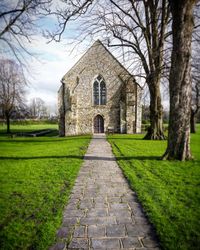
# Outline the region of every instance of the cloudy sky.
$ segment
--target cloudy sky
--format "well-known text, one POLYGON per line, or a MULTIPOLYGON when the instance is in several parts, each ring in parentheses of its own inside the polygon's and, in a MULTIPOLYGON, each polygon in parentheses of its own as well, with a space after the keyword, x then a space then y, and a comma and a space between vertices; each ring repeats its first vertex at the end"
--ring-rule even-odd
MULTIPOLYGON (((75 45, 72 41, 77 37, 80 24, 79 22, 68 24, 60 42, 53 41, 49 43, 49 41, 42 35, 42 31, 47 30, 54 30, 57 23, 55 17, 48 17, 39 20, 38 25, 40 28, 31 41, 31 43, 26 43, 25 47, 30 53, 35 54, 35 57, 27 57, 27 67, 28 71, 25 69, 25 74, 29 84, 27 90, 27 102, 30 102, 32 98, 39 97, 43 99, 46 103, 50 110, 52 114, 57 110, 57 92, 61 84, 60 81, 63 76, 77 61, 85 52, 92 44, 91 40, 87 41, 86 39, 81 43, 73 49, 75 45)), ((16 3, 15 0, 9 0, 8 2, 12 3, 16 3)), ((52 2, 57 4, 57 0, 52 2)))
MULTIPOLYGON (((74 43, 70 42, 74 39, 77 34, 77 30, 75 24, 69 24, 60 42, 50 41, 46 38, 44 38, 43 33, 46 30, 52 31, 55 30, 58 24, 55 16, 49 16, 44 18, 36 19, 34 23, 38 26, 36 30, 29 30, 33 34, 31 37, 31 41, 29 42, 21 36, 20 39, 21 43, 26 50, 34 56, 30 56, 26 53, 24 53, 16 43, 23 56, 22 62, 25 64, 24 71, 28 84, 26 98, 28 103, 34 98, 39 97, 45 101, 53 114, 57 108, 57 92, 61 84, 60 81, 63 76, 76 62, 85 51, 84 44, 82 44, 72 51, 74 47, 74 43)), ((8 46, 6 48, 4 41, 0 39, 0 56, 3 58, 10 58, 16 60, 8 46)), ((1 0, 0 7, 2 7, 5 12, 16 8, 18 1, 14 0, 1 0)), ((9 20, 0 19, 0 31, 4 29, 9 20)), ((57 7, 59 7, 60 0, 53 0, 52 3, 57 7)), ((15 39, 9 41, 15 46, 15 39)), ((7 39, 12 39, 12 37, 8 34, 7 39)))
POLYGON ((60 81, 64 74, 72 67, 75 62, 79 59, 80 55, 75 51, 72 53, 69 52, 72 50, 73 46, 67 45, 65 41, 59 43, 53 42, 47 44, 47 40, 41 36, 37 36, 34 41, 30 44, 31 50, 37 56, 29 59, 29 70, 26 74, 27 79, 28 77, 29 86, 27 90, 27 100, 29 101, 35 97, 39 97, 43 99, 51 109, 53 112, 56 108, 57 102, 57 92, 60 85, 60 81))
MULTIPOLYGON (((29 44, 27 46, 30 52, 34 54, 35 56, 28 59, 28 69, 25 73, 29 83, 27 91, 27 101, 30 101, 33 97, 38 97, 42 98, 50 108, 52 113, 56 110, 57 102, 57 92, 61 84, 60 80, 63 76, 76 62, 84 52, 85 50, 84 44, 80 45, 74 49, 73 49, 75 45, 71 42, 72 40, 66 37, 71 37, 73 32, 70 28, 66 29, 65 36, 60 42, 53 41, 49 43, 49 41, 41 35, 35 36, 33 41, 29 44)), ((44 29, 47 25, 47 20, 43 24, 41 19, 40 24, 44 29)))

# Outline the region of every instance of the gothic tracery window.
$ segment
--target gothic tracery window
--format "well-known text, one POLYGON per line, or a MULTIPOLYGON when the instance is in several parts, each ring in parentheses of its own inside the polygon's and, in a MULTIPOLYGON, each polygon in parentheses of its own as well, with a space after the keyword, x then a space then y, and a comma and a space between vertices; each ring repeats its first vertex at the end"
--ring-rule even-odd
POLYGON ((106 103, 106 85, 104 79, 99 75, 95 80, 93 86, 93 101, 94 105, 105 105, 106 103))

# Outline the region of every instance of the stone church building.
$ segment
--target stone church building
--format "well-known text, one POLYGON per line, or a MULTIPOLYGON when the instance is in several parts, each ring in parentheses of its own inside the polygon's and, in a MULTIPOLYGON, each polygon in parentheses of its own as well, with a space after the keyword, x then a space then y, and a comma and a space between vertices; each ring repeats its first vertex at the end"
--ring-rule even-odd
POLYGON ((104 133, 110 130, 116 133, 141 133, 141 89, 133 77, 98 39, 79 60, 64 76, 61 81, 62 84, 58 92, 59 120, 59 132, 61 136, 81 134, 104 133))

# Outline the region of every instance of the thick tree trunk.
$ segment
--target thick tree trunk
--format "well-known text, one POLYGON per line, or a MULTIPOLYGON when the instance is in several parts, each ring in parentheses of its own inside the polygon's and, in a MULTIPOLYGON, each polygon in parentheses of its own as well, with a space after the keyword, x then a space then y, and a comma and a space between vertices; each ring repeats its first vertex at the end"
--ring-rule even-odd
POLYGON ((149 140, 162 140, 166 139, 164 134, 163 127, 163 109, 161 101, 161 95, 159 86, 159 82, 158 84, 153 83, 155 84, 148 83, 149 88, 150 92, 150 126, 148 129, 147 133, 144 138, 144 139, 149 140))
POLYGON ((10 132, 10 118, 9 114, 6 114, 6 122, 7 130, 7 134, 11 133, 10 132))
POLYGON ((192 133, 196 133, 195 122, 195 115, 196 113, 191 109, 190 124, 190 132, 192 133))
POLYGON ((168 159, 187 160, 191 158, 190 143, 190 118, 191 96, 191 85, 190 68, 191 46, 191 39, 193 27, 193 6, 195 2, 194 0, 171 0, 169 1, 171 9, 173 21, 172 25, 173 41, 173 47, 171 61, 171 65, 169 82, 170 94, 170 110, 169 125, 168 146, 166 151, 162 159, 168 159))
POLYGON ((147 44, 148 52, 148 67, 144 66, 145 72, 147 77, 146 81, 148 85, 150 94, 150 126, 147 133, 143 139, 156 140, 161 140, 166 139, 164 134, 163 127, 163 109, 161 99, 160 84, 163 62, 164 40, 165 32, 168 20, 168 11, 167 2, 168 1, 164 0, 160 2, 162 11, 159 15, 158 6, 156 1, 144 1, 145 7, 145 14, 147 23, 147 29, 145 32, 145 36, 147 44))

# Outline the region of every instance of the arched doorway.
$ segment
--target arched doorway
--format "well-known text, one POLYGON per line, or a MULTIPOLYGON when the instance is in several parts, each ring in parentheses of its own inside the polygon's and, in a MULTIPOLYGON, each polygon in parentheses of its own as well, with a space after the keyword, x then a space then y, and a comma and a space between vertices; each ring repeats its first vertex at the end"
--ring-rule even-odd
POLYGON ((97 115, 94 119, 94 133, 104 133, 104 120, 102 116, 101 115, 97 115))

